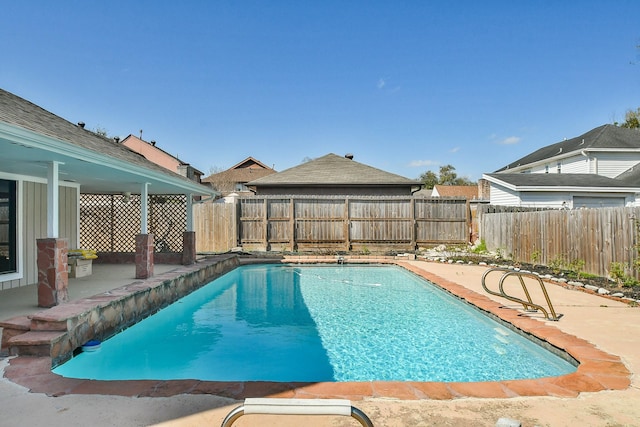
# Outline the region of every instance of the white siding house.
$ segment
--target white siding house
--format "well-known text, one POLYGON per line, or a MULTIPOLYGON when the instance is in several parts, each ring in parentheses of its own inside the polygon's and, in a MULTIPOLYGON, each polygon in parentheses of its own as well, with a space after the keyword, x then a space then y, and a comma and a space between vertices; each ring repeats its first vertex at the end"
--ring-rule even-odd
POLYGON ((623 128, 612 125, 603 125, 577 137, 544 147, 506 166, 491 174, 484 174, 483 178, 490 183, 490 203, 497 205, 556 208, 575 208, 625 206, 637 206, 640 199, 640 130, 623 128))

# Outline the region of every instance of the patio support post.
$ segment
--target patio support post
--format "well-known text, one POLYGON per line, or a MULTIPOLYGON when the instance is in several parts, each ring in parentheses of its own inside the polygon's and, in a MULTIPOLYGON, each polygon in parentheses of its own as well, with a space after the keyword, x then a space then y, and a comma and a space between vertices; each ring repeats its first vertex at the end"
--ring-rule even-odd
POLYGON ((136 235, 135 248, 136 279, 145 279, 153 276, 154 272, 154 235, 148 233, 148 191, 149 183, 142 183, 140 192, 141 194, 141 227, 140 234, 136 235))
POLYGON ((59 168, 60 162, 54 162, 49 163, 47 178, 47 237, 51 238, 55 238, 59 237, 59 168))
POLYGON ((60 238, 44 238, 42 239, 37 239, 37 256, 38 278, 38 306, 48 308, 68 301, 68 240, 60 238))
POLYGON ((185 231, 183 234, 183 242, 182 265, 190 265, 196 263, 196 235, 195 231, 185 231))
POLYGON ((47 174, 47 238, 36 239, 37 252, 38 284, 37 290, 38 298, 38 306, 48 308, 68 301, 68 240, 59 237, 59 162, 54 161, 49 163, 47 174))
POLYGON ((136 251, 135 255, 136 273, 135 279, 145 279, 153 276, 154 270, 154 234, 138 234, 136 237, 136 251))
POLYGON ((190 265, 196 263, 196 236, 193 225, 193 194, 189 193, 186 196, 186 230, 183 234, 183 242, 182 265, 190 265))
POLYGON ((148 234, 148 190, 149 184, 144 182, 141 186, 141 229, 140 234, 148 234))

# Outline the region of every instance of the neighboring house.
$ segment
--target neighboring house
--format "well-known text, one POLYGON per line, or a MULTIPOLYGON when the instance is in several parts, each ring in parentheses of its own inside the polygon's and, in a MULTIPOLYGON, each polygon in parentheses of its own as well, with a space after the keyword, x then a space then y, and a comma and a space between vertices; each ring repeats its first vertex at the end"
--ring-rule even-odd
MULTIPOLYGON (((47 254, 39 248, 41 242, 75 248, 82 246, 79 231, 80 193, 161 195, 178 194, 187 196, 187 225, 190 219, 192 198, 198 196, 213 196, 218 194, 209 188, 159 166, 112 139, 103 137, 85 129, 83 123, 73 124, 12 93, 0 89, 0 195, 0 290, 37 283, 51 278, 41 278, 48 274, 38 270, 41 258, 47 254)), ((55 280, 66 280, 66 274, 58 274, 60 265, 66 262, 66 252, 63 261, 54 259, 55 280)), ((147 235, 146 218, 141 218, 141 235, 147 235)), ((146 197, 141 197, 142 213, 147 211, 146 197)))
POLYGON ((184 162, 178 158, 168 153, 157 146, 155 141, 148 142, 130 134, 120 143, 123 145, 143 156, 148 160, 169 170, 184 176, 193 181, 200 183, 203 173, 189 164, 184 162))
POLYGON ((430 198, 431 197, 465 198, 469 203, 469 207, 471 212, 471 241, 474 242, 477 240, 479 234, 477 218, 478 206, 490 202, 484 197, 488 197, 483 191, 483 180, 482 180, 476 185, 435 185, 431 192, 430 198))
POLYGON ((576 208, 637 206, 640 191, 640 130, 619 127, 608 124, 596 128, 582 135, 544 147, 490 174, 484 174, 482 178, 490 184, 490 203, 494 205, 559 208, 576 208))
POLYGON ((324 156, 301 164, 283 171, 246 183, 248 187, 258 195, 319 195, 392 196, 396 195, 403 196, 411 195, 422 188, 423 184, 419 181, 412 180, 354 161, 352 155, 341 156, 331 153, 324 156))
POLYGON ((224 197, 232 193, 245 196, 254 194, 246 187, 248 182, 276 173, 274 169, 269 167, 252 157, 249 157, 228 169, 218 173, 213 174, 203 179, 203 182, 211 184, 213 188, 220 192, 224 197))
POLYGON ((460 197, 464 198, 468 200, 475 200, 479 199, 479 189, 478 185, 435 185, 431 193, 431 197, 460 197))

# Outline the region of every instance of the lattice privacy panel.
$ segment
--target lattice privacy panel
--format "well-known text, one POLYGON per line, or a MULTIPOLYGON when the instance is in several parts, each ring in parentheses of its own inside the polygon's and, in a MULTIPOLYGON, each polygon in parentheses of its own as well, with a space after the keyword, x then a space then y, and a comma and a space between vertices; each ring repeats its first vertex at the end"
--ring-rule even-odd
MULTIPOLYGON (((135 252, 135 236, 140 233, 141 225, 141 204, 139 195, 133 195, 81 194, 80 205, 80 237, 82 247, 94 249, 100 252, 135 252)), ((155 252, 183 252, 183 233, 186 229, 186 195, 151 195, 148 199, 148 231, 155 236, 155 252)))
POLYGON ((149 198, 149 232, 155 235, 155 252, 183 252, 183 233, 186 229, 186 196, 182 195, 151 195, 149 198))

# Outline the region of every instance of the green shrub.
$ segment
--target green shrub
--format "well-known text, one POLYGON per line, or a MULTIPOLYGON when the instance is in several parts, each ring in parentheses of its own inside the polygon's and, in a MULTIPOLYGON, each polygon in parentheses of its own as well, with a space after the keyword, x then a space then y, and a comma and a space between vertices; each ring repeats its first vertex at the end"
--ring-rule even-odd
POLYGON ((565 268, 566 264, 564 255, 560 254, 551 260, 550 260, 548 265, 552 270, 555 274, 557 274, 562 270, 565 268))
POLYGON ((572 261, 571 261, 568 266, 571 271, 575 272, 577 279, 580 279, 584 273, 581 271, 584 269, 585 265, 586 264, 584 260, 580 259, 576 259, 572 261))
POLYGON ((629 276, 625 276, 622 280, 622 286, 625 287, 629 287, 638 286, 640 283, 638 280, 633 277, 629 276))
POLYGON ((609 275, 611 279, 615 280, 618 284, 622 284, 623 280, 626 276, 625 271, 625 267, 623 263, 617 262, 612 262, 609 266, 609 275))
POLYGON ((531 261, 534 266, 536 266, 539 262, 541 258, 541 251, 537 250, 535 250, 531 255, 531 261))
POLYGON ((472 250, 473 253, 479 254, 486 253, 487 251, 486 242, 482 238, 480 242, 476 247, 475 246, 472 250))

